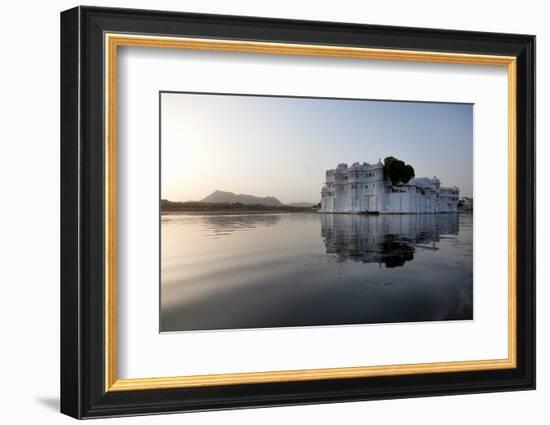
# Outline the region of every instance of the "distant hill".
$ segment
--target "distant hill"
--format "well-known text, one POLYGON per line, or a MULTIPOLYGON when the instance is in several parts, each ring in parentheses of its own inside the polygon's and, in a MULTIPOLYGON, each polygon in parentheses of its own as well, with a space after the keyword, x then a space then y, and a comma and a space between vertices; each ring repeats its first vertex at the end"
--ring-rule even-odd
POLYGON ((318 204, 316 204, 308 202, 294 202, 287 205, 294 207, 306 208, 310 208, 318 204))
POLYGON ((279 207, 285 205, 276 198, 271 196, 263 197, 258 197, 253 195, 241 194, 237 194, 230 192, 216 190, 199 202, 206 203, 227 203, 225 204, 239 203, 245 205, 257 205, 274 206, 279 207))

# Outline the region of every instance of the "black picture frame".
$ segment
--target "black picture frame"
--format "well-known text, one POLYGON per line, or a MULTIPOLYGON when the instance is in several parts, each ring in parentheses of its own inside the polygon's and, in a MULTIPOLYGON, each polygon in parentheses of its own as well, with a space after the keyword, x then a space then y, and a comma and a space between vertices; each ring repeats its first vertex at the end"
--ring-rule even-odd
POLYGON ((535 389, 535 37, 531 35, 488 33, 276 19, 92 7, 77 7, 61 13, 61 412, 76 418, 82 418, 320 403, 535 389), (129 33, 306 44, 514 56, 517 60, 517 367, 512 369, 302 381, 113 392, 105 391, 104 293, 105 247, 104 192, 105 188, 104 137, 104 36, 106 32, 129 33))

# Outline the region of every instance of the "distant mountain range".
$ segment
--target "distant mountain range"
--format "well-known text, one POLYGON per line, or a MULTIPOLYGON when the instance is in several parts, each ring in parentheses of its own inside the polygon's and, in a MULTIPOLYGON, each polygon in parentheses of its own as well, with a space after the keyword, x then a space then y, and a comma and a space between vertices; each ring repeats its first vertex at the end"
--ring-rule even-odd
POLYGON ((236 194, 232 192, 216 190, 198 202, 209 203, 240 203, 244 205, 261 205, 278 207, 285 206, 289 206, 299 208, 310 208, 316 205, 316 204, 308 202, 296 202, 288 204, 284 204, 275 197, 270 196, 264 197, 259 197, 254 195, 244 194, 236 194))
POLYGON ((253 195, 241 194, 236 194, 231 192, 216 190, 206 197, 199 202, 212 203, 240 203, 244 205, 253 205, 280 206, 285 205, 276 198, 271 196, 263 197, 258 197, 253 195))

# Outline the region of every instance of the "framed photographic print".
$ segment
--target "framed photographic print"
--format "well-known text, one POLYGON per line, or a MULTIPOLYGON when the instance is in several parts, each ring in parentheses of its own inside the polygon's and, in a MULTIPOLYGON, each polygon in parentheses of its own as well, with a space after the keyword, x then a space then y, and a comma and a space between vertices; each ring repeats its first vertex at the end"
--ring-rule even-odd
POLYGON ((79 418, 535 389, 535 36, 119 9, 79 7, 61 13, 61 250, 61 412, 79 418))

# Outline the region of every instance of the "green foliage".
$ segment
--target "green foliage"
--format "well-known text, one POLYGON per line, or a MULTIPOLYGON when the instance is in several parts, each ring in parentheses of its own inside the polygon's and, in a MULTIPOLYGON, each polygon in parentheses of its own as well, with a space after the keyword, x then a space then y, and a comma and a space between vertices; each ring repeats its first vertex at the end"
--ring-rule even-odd
POLYGON ((391 156, 384 159, 384 172, 385 176, 391 180, 393 186, 401 183, 405 184, 406 183, 415 176, 414 168, 410 165, 394 157, 391 156))

